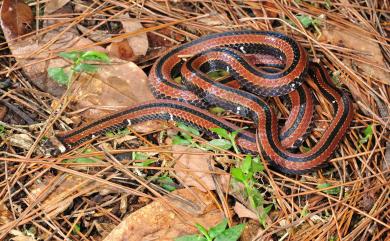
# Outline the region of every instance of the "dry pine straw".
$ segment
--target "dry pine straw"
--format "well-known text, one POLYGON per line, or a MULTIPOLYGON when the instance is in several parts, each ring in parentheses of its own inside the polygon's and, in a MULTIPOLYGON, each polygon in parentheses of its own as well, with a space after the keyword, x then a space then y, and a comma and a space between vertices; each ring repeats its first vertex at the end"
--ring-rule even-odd
MULTIPOLYGON (((335 158, 331 160, 332 168, 301 176, 287 176, 267 169, 260 181, 268 187, 267 200, 275 202, 278 208, 271 215, 266 229, 257 235, 257 240, 265 240, 272 237, 281 236, 290 240, 384 240, 389 227, 389 160, 384 157, 390 153, 385 144, 389 142, 389 104, 388 79, 373 79, 355 66, 346 65, 342 60, 347 59, 370 65, 374 70, 379 67, 363 54, 343 46, 335 46, 319 40, 322 36, 312 28, 304 29, 295 16, 301 14, 309 15, 315 18, 321 16, 320 30, 337 26, 342 30, 353 30, 368 41, 378 42, 385 60, 390 60, 390 53, 385 33, 389 31, 389 7, 385 1, 332 1, 331 12, 326 7, 325 1, 314 1, 311 5, 303 1, 272 1, 266 4, 255 1, 188 1, 177 3, 166 1, 147 1, 123 2, 111 0, 91 3, 88 10, 67 20, 72 24, 98 18, 99 23, 92 31, 105 24, 121 13, 128 11, 140 20, 145 27, 143 31, 162 34, 159 30, 166 29, 188 40, 210 33, 238 29, 251 29, 274 30, 291 35, 307 49, 314 60, 320 60, 332 71, 339 71, 341 83, 348 87, 354 99, 356 114, 348 135, 342 142, 335 158), (372 138, 365 144, 359 145, 363 131, 370 123, 374 130, 372 138), (320 183, 330 183, 331 187, 319 190, 315 187, 320 183), (325 194, 333 188, 339 188, 340 192, 336 194, 325 194), (293 27, 283 19, 289 19, 294 23, 293 27), (300 214, 305 210, 309 211, 307 217, 300 214), (211 22, 217 22, 215 26, 207 26, 211 22)), ((72 233, 72 227, 93 217, 93 211, 99 212, 110 222, 118 224, 120 219, 105 209, 119 203, 120 197, 95 203, 90 198, 88 188, 75 189, 69 200, 79 197, 81 201, 71 210, 52 218, 45 215, 43 201, 62 181, 61 172, 70 174, 106 185, 126 193, 130 200, 133 195, 150 197, 162 195, 155 186, 134 175, 129 168, 107 156, 106 162, 90 165, 90 169, 79 169, 83 164, 61 164, 62 159, 33 159, 36 148, 32 148, 23 158, 11 148, 1 156, 8 157, 2 165, 0 198, 12 214, 9 222, 0 228, 1 238, 12 229, 32 226, 43 236, 55 231, 54 238, 61 241, 66 235, 73 240, 88 239, 89 231, 72 233), (46 187, 45 192, 28 203, 22 198, 30 195, 28 191, 32 184, 55 170, 56 175, 46 187)), ((1 74, 8 74, 23 90, 11 90, 1 93, 1 98, 35 114, 41 123, 48 120, 46 128, 51 127, 66 112, 67 98, 62 98, 63 108, 57 113, 51 113, 52 97, 35 89, 20 72, 20 66, 14 65, 12 61, 3 62, 1 74)), ((144 168, 153 171, 155 176, 172 168, 173 159, 166 146, 156 146, 149 142, 144 135, 135 134, 146 145, 134 150, 158 152, 164 166, 144 168)), ((42 123, 32 126, 5 126, 14 133, 29 133, 32 129, 38 144, 44 133, 42 123)), ((318 110, 317 129, 323 129, 332 114, 320 96, 319 101, 324 108, 318 110)), ((160 52, 154 52, 136 63, 140 66, 149 67, 160 52)), ((95 44, 100 45, 135 33, 123 33, 116 37, 104 40, 95 44)), ((224 151, 217 159, 230 160, 233 154, 224 151)), ((219 195, 219 201, 223 206, 227 206, 226 197, 219 195)), ((310 139, 317 140, 320 136, 320 131, 315 131, 310 139)), ((53 26, 37 30, 38 34, 52 30, 53 26)), ((383 69, 389 74, 388 63, 383 69)), ((6 43, 2 43, 0 47, 6 50, 6 43)), ((48 15, 46 19, 61 17, 48 15)), ((177 40, 165 36, 176 44, 177 40)), ((97 155, 93 153, 85 156, 97 155)))

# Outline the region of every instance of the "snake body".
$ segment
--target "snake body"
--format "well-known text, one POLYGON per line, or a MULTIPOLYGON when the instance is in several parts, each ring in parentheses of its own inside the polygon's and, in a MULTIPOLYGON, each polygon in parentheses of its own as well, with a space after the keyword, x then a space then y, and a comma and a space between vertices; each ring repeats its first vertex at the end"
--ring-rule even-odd
POLYGON ((217 105, 253 120, 256 127, 256 134, 244 130, 239 133, 236 140, 238 147, 245 153, 259 154, 274 167, 282 172, 298 174, 309 172, 323 166, 333 153, 346 132, 352 120, 353 112, 351 101, 345 92, 334 87, 327 72, 319 64, 309 64, 306 52, 296 41, 282 34, 273 32, 245 30, 208 35, 170 50, 159 58, 152 67, 149 77, 150 88, 158 100, 135 105, 69 131, 57 134, 57 137, 68 150, 102 133, 149 120, 168 120, 184 122, 208 133, 211 128, 222 128, 230 132, 236 131, 238 127, 210 113, 204 109, 212 105, 217 105), (334 117, 316 145, 305 153, 296 153, 290 150, 302 144, 311 126, 314 102, 310 89, 304 82, 305 78, 310 78, 333 107, 334 117), (279 131, 277 119, 271 107, 263 98, 287 95, 291 105, 290 115, 283 128, 279 131), (221 82, 217 82, 209 78, 204 72, 216 69, 225 69, 233 80, 238 81, 240 89, 233 88, 221 82), (183 84, 179 84, 174 81, 175 76, 180 76, 183 84))

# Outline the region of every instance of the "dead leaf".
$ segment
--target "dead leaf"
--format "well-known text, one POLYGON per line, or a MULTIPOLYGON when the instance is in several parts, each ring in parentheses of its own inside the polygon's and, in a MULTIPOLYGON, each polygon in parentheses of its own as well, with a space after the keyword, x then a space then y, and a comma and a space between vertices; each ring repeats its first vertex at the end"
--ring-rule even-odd
MULTIPOLYGON (((366 76, 375 78, 383 83, 389 84, 390 77, 390 73, 384 70, 388 68, 383 64, 386 62, 382 54, 381 49, 378 43, 367 38, 361 37, 361 33, 357 32, 352 29, 343 29, 336 27, 323 30, 322 38, 321 41, 325 41, 335 45, 357 51, 357 54, 365 61, 357 61, 347 58, 343 59, 343 62, 350 67, 354 67, 363 72, 366 76), (382 69, 371 65, 373 64, 383 67, 382 69), (371 62, 372 64, 366 64, 371 62)), ((364 103, 370 103, 366 96, 366 93, 362 92, 362 88, 352 81, 345 81, 344 84, 346 84, 351 93, 354 98, 364 103)))
POLYGON ((16 230, 14 229, 10 231, 10 234, 14 236, 11 240, 16 241, 36 241, 36 239, 34 237, 27 235, 24 233, 18 230, 16 230))
POLYGON ((175 237, 190 234, 197 233, 197 229, 193 226, 196 222, 207 228, 214 226, 223 219, 223 213, 218 210, 209 194, 202 193, 196 188, 191 189, 182 189, 172 192, 171 195, 177 196, 187 201, 181 201, 177 198, 172 198, 165 196, 166 200, 170 206, 160 198, 148 205, 136 211, 123 220, 104 240, 106 241, 117 240, 135 241, 158 240, 173 241, 175 237), (177 212, 172 209, 173 206, 177 212), (176 214, 179 212, 181 215, 176 214))
MULTIPOLYGON (((80 32, 90 39, 95 42, 99 42, 104 41, 113 36, 113 35, 108 32, 109 31, 95 29, 92 31, 90 31, 90 29, 80 24, 78 24, 77 27, 80 32)), ((106 51, 110 52, 109 50, 106 51)))
POLYGON ((172 39, 176 41, 181 42, 185 41, 185 37, 168 28, 164 28, 164 29, 157 30, 156 33, 152 32, 148 32, 147 35, 149 40, 149 44, 150 48, 158 48, 171 47, 176 45, 176 42, 169 40, 172 39), (159 35, 155 34, 158 33, 159 35))
MULTIPOLYGON (((127 38, 127 40, 135 56, 143 55, 145 55, 148 49, 149 45, 146 33, 141 33, 134 36, 131 36, 127 38)), ((131 33, 136 32, 143 29, 143 27, 141 23, 136 19, 130 19, 123 16, 121 17, 120 17, 123 28, 126 33, 131 33)))
POLYGON ((82 74, 78 80, 72 87, 72 92, 75 95, 76 107, 80 109, 88 108, 83 114, 83 117, 89 119, 95 119, 120 109, 130 106, 130 105, 154 99, 148 85, 147 75, 134 63, 112 59, 113 64, 101 66, 98 72, 93 76, 82 74), (96 108, 98 105, 99 109, 96 108))
POLYGON ((150 133, 155 131, 160 130, 166 127, 168 122, 156 120, 149 120, 151 121, 146 121, 140 124, 138 124, 131 126, 131 129, 136 132, 141 134, 150 133))
MULTIPOLYGON (((240 241, 249 241, 256 240, 253 238, 258 237, 259 233, 263 231, 263 230, 260 226, 259 222, 254 220, 249 220, 249 221, 245 223, 245 228, 240 238, 240 241)), ((273 240, 271 237, 267 239, 260 239, 263 241, 271 241, 273 240)))
MULTIPOLYGON (((212 154, 202 150, 178 145, 173 145, 172 149, 173 151, 173 156, 176 161, 174 168, 175 169, 175 173, 185 185, 197 187, 199 189, 205 192, 208 190, 216 190, 216 186, 210 171, 209 168, 209 163, 214 166, 214 162, 211 157, 212 154), (185 171, 182 169, 189 169, 189 171, 185 171)), ((226 190, 229 179, 229 174, 218 168, 214 167, 214 171, 222 174, 216 174, 219 178, 223 189, 226 190)))
POLYGON ((200 18, 198 21, 206 25, 211 26, 215 26, 226 25, 229 21, 229 20, 226 14, 218 13, 214 13, 216 14, 212 14, 210 17, 200 18))
POLYGON ((135 55, 132 49, 129 44, 128 40, 126 39, 123 40, 119 42, 114 42, 107 46, 107 51, 109 52, 110 56, 112 56, 125 60, 133 61, 135 59, 135 55))
POLYGON ((34 142, 34 141, 29 135, 25 134, 15 134, 11 136, 10 135, 9 143, 10 141, 10 145, 21 148, 25 150, 29 150, 33 144, 34 142))
POLYGON ((47 2, 45 6, 45 14, 50 14, 56 11, 66 5, 71 0, 51 0, 47 2))
POLYGON ((240 202, 236 201, 234 208, 235 213, 241 218, 250 218, 256 220, 258 220, 258 218, 256 214, 251 210, 246 207, 242 204, 240 202))
MULTIPOLYGON (((45 199, 41 203, 41 207, 48 216, 52 218, 56 217, 58 215, 64 211, 72 204, 77 192, 84 193, 84 195, 88 195, 109 188, 100 183, 77 176, 65 174, 60 173, 58 177, 50 174, 45 176, 34 183, 29 189, 30 193, 35 197, 40 196, 43 192, 43 195, 47 195, 45 199), (59 180, 53 188, 52 183, 55 178, 59 180), (51 192, 48 195, 47 192, 51 192)), ((27 201, 31 203, 35 201, 35 198, 30 197, 27 201)))
POLYGON ((31 31, 31 28, 33 19, 33 15, 30 7, 22 0, 5 0, 2 2, 1 13, 1 24, 4 34, 8 40, 21 36, 31 31))
POLYGON ((12 221, 13 219, 12 213, 9 210, 5 204, 6 203, 0 203, 0 226, 2 226, 12 221))
POLYGON ((8 110, 6 106, 2 105, 0 105, 0 120, 3 120, 6 115, 8 110))

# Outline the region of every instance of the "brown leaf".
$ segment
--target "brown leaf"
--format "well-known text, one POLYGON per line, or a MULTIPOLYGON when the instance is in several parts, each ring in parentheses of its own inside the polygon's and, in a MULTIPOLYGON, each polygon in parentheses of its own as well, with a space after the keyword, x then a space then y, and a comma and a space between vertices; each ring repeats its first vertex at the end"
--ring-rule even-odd
POLYGON ((200 18, 198 21, 201 23, 202 23, 209 26, 222 26, 228 23, 229 21, 229 20, 226 14, 218 13, 219 14, 214 14, 209 17, 200 18))
POLYGON ((2 226, 12 221, 13 219, 12 213, 10 211, 4 203, 2 203, 4 202, 0 203, 0 226, 2 226))
POLYGON ((0 105, 0 120, 3 120, 6 115, 8 110, 6 106, 2 105, 0 105))
POLYGON ((56 11, 66 5, 71 0, 51 0, 47 2, 45 6, 45 14, 50 14, 56 11))
POLYGON ((107 50, 111 56, 112 56, 125 60, 133 61, 135 56, 133 51, 129 44, 128 40, 126 39, 125 39, 120 42, 114 42, 107 46, 107 50))
MULTIPOLYGON (((385 69, 387 68, 384 63, 386 62, 382 54, 381 48, 378 43, 368 38, 361 37, 361 33, 352 29, 343 29, 336 27, 330 28, 323 31, 322 37, 322 41, 331 43, 331 44, 350 49, 355 51, 363 61, 358 61, 348 58, 343 59, 343 62, 350 67, 354 67, 360 71, 365 75, 376 79, 383 83, 389 83, 390 75, 385 69), (382 67, 380 68, 373 66, 372 64, 382 67)), ((345 81, 345 83, 355 99, 359 100, 364 103, 370 103, 366 96, 366 94, 362 88, 355 81, 345 81)))
MULTIPOLYGON (((148 49, 149 45, 146 33, 141 33, 136 35, 128 37, 127 40, 135 56, 141 55, 145 55, 148 49)), ((124 31, 127 33, 131 33, 136 32, 143 29, 143 27, 139 20, 135 19, 124 18, 122 17, 121 23, 122 23, 124 31)))
MULTIPOLYGON (((69 207, 73 203, 73 199, 77 197, 76 192, 83 193, 87 195, 106 189, 112 189, 105 186, 100 183, 77 176, 65 174, 61 174, 57 177, 50 174, 45 176, 39 182, 35 182, 29 189, 33 197, 37 197, 41 195, 47 195, 41 203, 41 207, 44 211, 49 217, 55 217, 61 213, 69 207), (53 188, 53 179, 59 180, 53 188)), ((34 202, 36 198, 30 199, 29 197, 28 202, 30 203, 34 202)))
POLYGON ((92 77, 86 74, 81 75, 77 82, 74 83, 72 92, 75 93, 75 99, 77 103, 76 107, 82 109, 86 107, 87 111, 83 112, 83 117, 90 119, 95 119, 101 117, 101 116, 137 103, 155 99, 154 98, 148 86, 147 76, 138 66, 131 62, 121 62, 112 59, 113 64, 101 66, 98 72, 92 77), (96 106, 101 107, 105 108, 96 108, 96 106))
MULTIPOLYGON (((109 31, 105 30, 101 30, 95 29, 92 31, 88 28, 78 23, 77 28, 79 31, 91 40, 95 42, 99 42, 104 41, 108 38, 112 37, 113 35, 114 34, 110 34, 109 31)), ((109 50, 108 51, 109 53, 109 50)))
POLYGON ((179 198, 172 198, 165 196, 166 203, 160 198, 148 205, 136 211, 123 220, 104 240, 106 241, 117 240, 135 241, 158 240, 163 240, 168 241, 180 236, 190 234, 197 233, 197 229, 193 226, 196 222, 207 228, 214 226, 223 219, 223 214, 215 205, 211 196, 203 193, 195 188, 190 189, 180 189, 171 193, 179 198))
MULTIPOLYGON (((188 186, 193 186, 203 191, 211 190, 215 190, 216 186, 211 173, 209 169, 209 163, 214 166, 214 162, 211 157, 212 154, 205 151, 193 148, 189 148, 184 146, 177 145, 173 145, 173 156, 176 161, 176 163, 174 167, 176 175, 180 178, 181 181, 188 186), (188 171, 183 169, 190 169, 188 171)), ((213 172, 217 171, 217 172, 222 174, 217 174, 221 181, 221 185, 223 189, 227 189, 227 184, 229 180, 229 174, 218 168, 214 167, 213 172), (220 175, 225 174, 227 175, 220 175)))
POLYGON ((6 39, 11 39, 16 37, 21 36, 29 32, 30 32, 33 19, 33 15, 30 7, 22 0, 4 0, 2 4, 1 11, 1 25, 6 39))
POLYGON ((242 204, 240 202, 236 201, 234 208, 235 213, 241 218, 250 218, 256 220, 258 220, 258 218, 256 214, 251 210, 246 207, 242 204))

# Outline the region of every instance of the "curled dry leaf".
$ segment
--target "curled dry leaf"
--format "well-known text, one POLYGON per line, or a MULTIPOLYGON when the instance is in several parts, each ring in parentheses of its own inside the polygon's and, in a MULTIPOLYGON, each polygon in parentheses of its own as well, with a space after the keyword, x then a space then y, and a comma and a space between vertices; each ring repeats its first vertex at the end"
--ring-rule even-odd
POLYGON ((215 205, 212 198, 207 194, 201 192, 195 188, 190 189, 181 189, 173 192, 168 196, 164 197, 165 202, 160 198, 126 217, 104 240, 106 241, 117 240, 137 241, 148 240, 160 240, 173 241, 175 237, 184 235, 198 233, 193 224, 198 223, 207 228, 213 227, 223 219, 223 214, 215 205))
POLYGON ((25 34, 30 32, 33 19, 33 15, 30 7, 22 0, 5 0, 2 2, 1 13, 1 24, 5 37, 9 40, 25 34))
MULTIPOLYGON (((209 169, 209 163, 214 166, 214 162, 211 157, 212 154, 205 151, 193 148, 189 148, 184 146, 177 145, 173 145, 173 156, 176 161, 174 168, 175 169, 175 173, 185 185, 189 186, 193 186, 203 191, 212 190, 216 190, 216 185, 214 181, 210 170, 209 169)), ((227 189, 227 185, 229 181, 229 174, 218 168, 214 167, 213 172, 217 172, 220 174, 214 174, 219 177, 220 184, 225 192, 227 189)))

